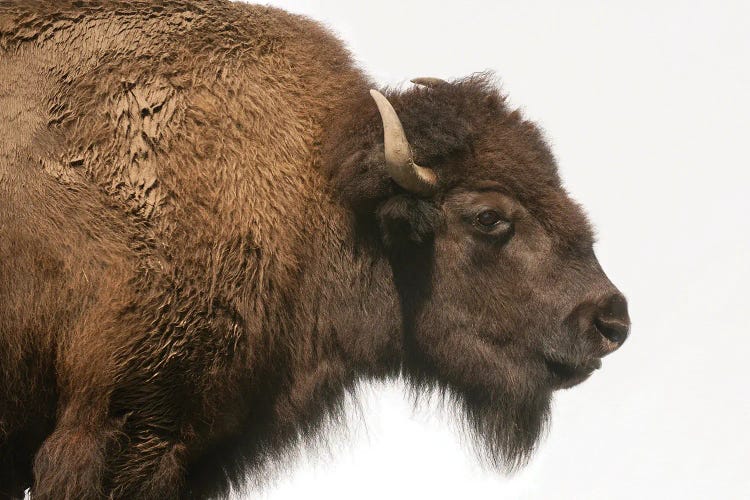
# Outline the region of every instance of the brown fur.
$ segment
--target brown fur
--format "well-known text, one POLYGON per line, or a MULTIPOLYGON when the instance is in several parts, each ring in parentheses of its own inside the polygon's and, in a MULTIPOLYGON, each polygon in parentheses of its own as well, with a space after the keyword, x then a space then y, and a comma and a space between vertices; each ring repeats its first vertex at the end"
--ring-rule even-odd
POLYGON ((31 485, 34 498, 198 498, 225 495, 231 484, 240 484, 247 469, 276 457, 298 437, 312 435, 359 379, 405 375, 417 391, 436 386, 456 401, 489 457, 508 467, 519 465, 532 450, 546 419, 552 389, 579 380, 568 372, 562 385, 553 366, 573 367, 608 350, 591 322, 604 297, 616 293, 593 257, 591 232, 582 213, 562 189, 551 154, 536 128, 508 108, 487 74, 443 85, 388 92, 420 162, 435 169, 441 182, 435 196, 421 199, 399 189, 384 172, 381 121, 367 91, 372 86, 337 39, 313 21, 271 8, 209 0, 54 2, 16 0, 0 4, 0 324, 0 498, 19 497, 31 485), (515 223, 512 237, 480 234, 471 222, 478 207, 496 207, 515 223))

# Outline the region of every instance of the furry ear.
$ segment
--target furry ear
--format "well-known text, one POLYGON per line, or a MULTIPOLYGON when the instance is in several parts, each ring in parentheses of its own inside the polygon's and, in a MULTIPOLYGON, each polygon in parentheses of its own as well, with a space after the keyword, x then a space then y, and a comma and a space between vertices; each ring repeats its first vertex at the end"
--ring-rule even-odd
POLYGON ((382 144, 378 145, 355 153, 343 160, 333 179, 335 188, 339 198, 360 214, 373 214, 382 200, 396 194, 396 187, 383 167, 385 161, 382 144))
POLYGON ((390 247, 405 243, 421 244, 432 239, 436 231, 444 222, 442 213, 432 202, 416 198, 408 194, 394 195, 381 203, 376 212, 377 218, 385 244, 390 247))

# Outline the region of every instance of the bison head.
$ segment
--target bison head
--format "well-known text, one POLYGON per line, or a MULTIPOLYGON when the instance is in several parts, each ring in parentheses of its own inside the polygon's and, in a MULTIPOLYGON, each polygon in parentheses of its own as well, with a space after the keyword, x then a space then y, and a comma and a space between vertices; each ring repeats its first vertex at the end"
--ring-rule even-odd
POLYGON ((485 74, 450 83, 429 79, 408 91, 390 93, 388 98, 376 91, 371 92, 384 127, 374 114, 369 116, 365 130, 352 126, 343 133, 344 143, 371 138, 346 159, 337 179, 342 192, 364 219, 370 218, 393 270, 393 277, 400 301, 403 327, 403 370, 418 388, 436 385, 459 403, 479 441, 494 461, 510 469, 525 462, 545 425, 552 391, 579 384, 601 365, 601 358, 620 347, 630 327, 625 299, 604 274, 594 253, 592 230, 583 212, 562 187, 553 157, 537 128, 511 109, 485 74))

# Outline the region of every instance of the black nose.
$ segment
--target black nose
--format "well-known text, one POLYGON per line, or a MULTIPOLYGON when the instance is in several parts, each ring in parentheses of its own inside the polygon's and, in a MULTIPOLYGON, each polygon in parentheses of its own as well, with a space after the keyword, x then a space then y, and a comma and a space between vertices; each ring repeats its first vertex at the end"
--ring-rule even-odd
POLYGON ((630 321, 628 313, 627 302, 624 296, 619 293, 615 293, 607 297, 600 302, 598 308, 594 321, 596 327, 603 336, 617 345, 613 348, 619 347, 627 338, 630 328, 630 321))

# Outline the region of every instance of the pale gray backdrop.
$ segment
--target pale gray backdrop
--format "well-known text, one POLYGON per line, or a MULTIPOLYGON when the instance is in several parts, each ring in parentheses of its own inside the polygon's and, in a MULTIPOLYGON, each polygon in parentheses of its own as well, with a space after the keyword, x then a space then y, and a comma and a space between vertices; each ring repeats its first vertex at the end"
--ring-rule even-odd
POLYGON ((376 2, 277 0, 271 4, 311 16, 331 26, 351 48, 363 67, 381 84, 403 84, 415 76, 455 77, 486 69, 496 71, 512 101, 547 130, 568 189, 586 207, 598 230, 597 252, 605 270, 630 299, 633 336, 588 383, 557 396, 551 431, 531 465, 511 479, 481 468, 452 426, 452 420, 430 406, 414 413, 397 385, 366 387, 358 411, 352 409, 348 434, 334 438, 327 452, 307 452, 264 487, 236 496, 268 500, 421 498, 440 499, 571 499, 750 498, 750 408, 748 381, 750 249, 748 137, 750 133, 750 9, 748 2, 671 1, 649 2, 460 1, 454 2, 380 0, 376 2))

